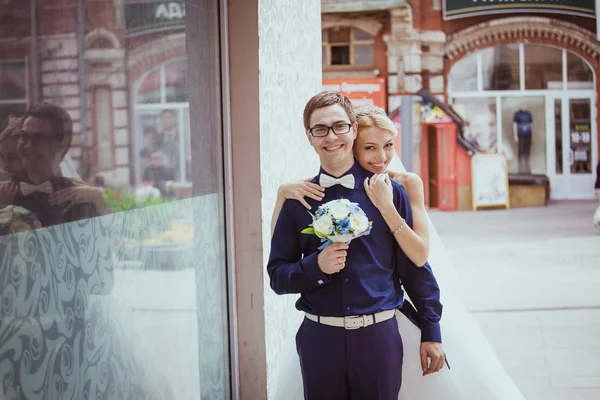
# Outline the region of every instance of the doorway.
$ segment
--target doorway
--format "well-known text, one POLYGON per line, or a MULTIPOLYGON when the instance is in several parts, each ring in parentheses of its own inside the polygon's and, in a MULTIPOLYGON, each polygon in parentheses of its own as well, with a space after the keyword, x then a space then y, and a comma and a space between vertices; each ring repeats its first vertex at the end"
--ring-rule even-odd
POLYGON ((546 103, 547 111, 547 155, 548 175, 551 185, 551 199, 588 199, 593 197, 594 171, 598 161, 595 116, 595 104, 592 96, 553 96, 549 95, 546 103))

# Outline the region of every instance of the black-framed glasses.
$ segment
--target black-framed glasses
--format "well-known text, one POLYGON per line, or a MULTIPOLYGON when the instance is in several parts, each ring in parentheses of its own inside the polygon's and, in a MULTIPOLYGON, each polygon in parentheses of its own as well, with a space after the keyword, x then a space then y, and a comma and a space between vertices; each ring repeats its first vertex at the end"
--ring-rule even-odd
POLYGON ((335 135, 343 135, 349 133, 353 124, 345 123, 338 123, 331 126, 324 126, 320 125, 309 129, 310 132, 313 137, 326 137, 331 129, 335 135))
POLYGON ((46 135, 42 133, 29 133, 21 132, 13 136, 17 141, 17 142, 21 144, 25 144, 31 142, 35 144, 48 143, 55 140, 60 140, 63 138, 60 136, 52 136, 46 135))

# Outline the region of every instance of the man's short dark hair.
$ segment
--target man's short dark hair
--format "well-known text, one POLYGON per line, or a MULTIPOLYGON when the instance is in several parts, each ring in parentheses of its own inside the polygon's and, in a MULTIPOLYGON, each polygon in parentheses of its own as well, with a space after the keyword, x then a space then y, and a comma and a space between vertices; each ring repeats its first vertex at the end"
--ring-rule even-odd
POLYGON ((356 114, 355 109, 349 98, 341 94, 332 92, 321 92, 310 99, 305 107, 303 115, 303 121, 305 129, 310 129, 310 119, 314 111, 317 109, 330 106, 337 104, 344 108, 349 118, 351 123, 356 122, 356 114))
POLYGON ((71 146, 73 134, 73 122, 68 112, 61 107, 47 102, 43 102, 33 106, 26 111, 22 118, 23 123, 29 117, 37 118, 37 119, 49 121, 54 130, 54 134, 62 139, 66 137, 68 140, 66 147, 61 155, 61 158, 65 156, 71 146))

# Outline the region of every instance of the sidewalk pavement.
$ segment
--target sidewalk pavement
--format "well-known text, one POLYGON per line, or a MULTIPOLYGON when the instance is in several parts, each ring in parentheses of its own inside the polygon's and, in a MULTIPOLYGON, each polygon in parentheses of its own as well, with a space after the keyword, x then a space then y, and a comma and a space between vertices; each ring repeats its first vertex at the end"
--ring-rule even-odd
POLYGON ((462 299, 479 323, 506 369, 528 400, 600 400, 600 234, 592 224, 592 216, 597 204, 592 201, 552 202, 548 207, 470 212, 430 212, 431 218, 450 254, 463 284, 462 299))

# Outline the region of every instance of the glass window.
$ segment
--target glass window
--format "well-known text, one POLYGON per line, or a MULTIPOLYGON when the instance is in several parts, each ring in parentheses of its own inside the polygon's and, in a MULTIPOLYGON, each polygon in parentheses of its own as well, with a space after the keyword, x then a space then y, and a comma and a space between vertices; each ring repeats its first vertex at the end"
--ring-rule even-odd
POLYGON ((525 90, 545 90, 549 89, 556 90, 563 90, 563 50, 549 46, 524 44, 525 68, 525 90))
POLYGON ((165 83, 164 81, 166 97, 166 102, 188 102, 187 66, 185 60, 181 60, 171 63, 165 65, 165 83))
POLYGON ((502 128, 503 132, 501 150, 507 157, 509 173, 523 173, 546 174, 546 141, 545 112, 545 97, 501 97, 502 128))
POLYGON ((4 61, 0 61, 0 100, 7 100, 24 99, 27 97, 26 82, 26 70, 24 61, 15 61, 8 60, 4 61))
POLYGON ((483 90, 520 90, 519 44, 512 44, 510 45, 504 45, 485 49, 480 52, 482 60, 482 72, 483 90))
POLYGON ((353 28, 353 33, 355 42, 356 41, 372 41, 373 37, 368 33, 362 30, 355 28, 353 28))
POLYGON ((0 33, 0 131, 8 127, 21 134, 18 139, 0 142, 0 156, 10 155, 14 163, 1 162, 6 173, 1 177, 23 186, 10 204, 0 204, 0 271, 2 380, 0 398, 139 399, 230 399, 229 338, 224 226, 223 157, 218 59, 207 62, 201 56, 220 48, 218 7, 207 7, 207 0, 161 2, 144 0, 102 1, 13 1, 3 9, 0 33), (36 14, 39 37, 30 39, 32 13, 36 14), (76 188, 77 198, 51 201, 59 193, 66 196, 76 188), (86 40, 78 42, 77 26, 85 26, 86 40), (80 54, 87 60, 84 72, 77 67, 80 54), (78 18, 78 3, 85 3, 85 14, 78 18), (193 21, 195 28, 186 29, 186 20, 193 21), (57 123, 44 124, 50 114, 57 123))
POLYGON ((374 65, 374 38, 366 32, 356 28, 346 27, 333 27, 322 31, 322 65, 326 68, 330 66, 359 65, 374 65))
POLYGON ((452 68, 449 75, 450 89, 453 92, 477 91, 478 87, 477 78, 478 74, 477 69, 477 53, 471 53, 458 61, 452 68))
POLYGON ((161 103, 161 72, 159 68, 157 68, 148 73, 147 75, 143 80, 138 89, 137 96, 137 103, 142 104, 161 103))
POLYGON ((373 45, 366 44, 368 45, 354 45, 354 54, 355 64, 360 65, 370 65, 374 64, 374 49, 373 45))
POLYGON ((592 132, 591 117, 591 105, 589 99, 569 99, 570 125, 570 170, 571 174, 592 174, 593 170, 592 161, 592 145, 591 136, 592 132))
POLYGON ((571 52, 567 52, 567 89, 594 89, 594 75, 593 71, 586 61, 579 56, 571 52))
POLYGON ((454 99, 453 107, 461 116, 465 121, 466 125, 463 133, 466 140, 467 140, 477 148, 482 151, 496 152, 497 148, 497 127, 496 98, 461 98, 459 99, 454 99))

